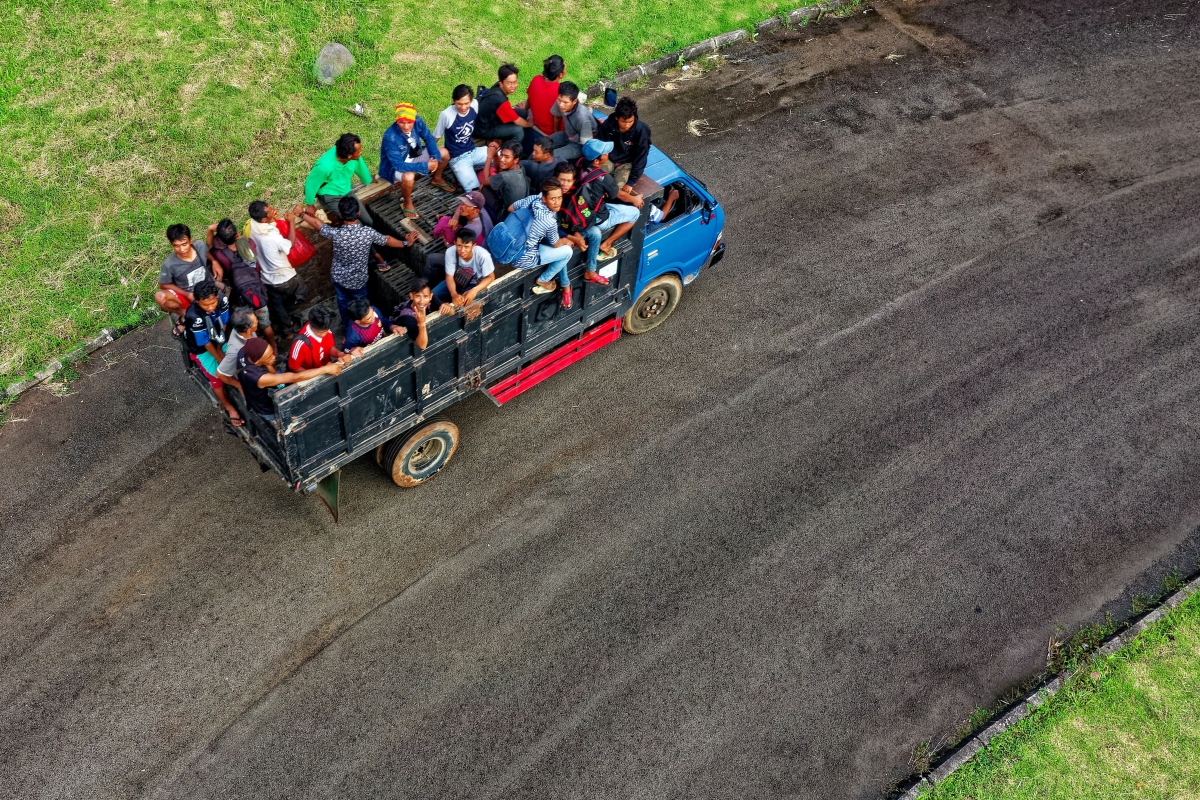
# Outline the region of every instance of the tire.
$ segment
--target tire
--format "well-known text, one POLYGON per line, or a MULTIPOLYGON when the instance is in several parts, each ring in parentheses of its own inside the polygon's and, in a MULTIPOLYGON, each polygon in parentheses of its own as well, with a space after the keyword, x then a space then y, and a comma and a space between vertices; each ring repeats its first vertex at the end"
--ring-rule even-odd
POLYGON ((623 325, 625 332, 635 335, 642 334, 654 329, 667 319, 678 305, 683 289, 681 281, 675 275, 663 275, 650 282, 644 289, 624 316, 623 325))
POLYGON ((399 437, 383 445, 379 460, 381 466, 397 486, 408 488, 416 487, 433 477, 446 465, 456 452, 460 430, 452 423, 442 420, 431 422, 405 435, 399 437))

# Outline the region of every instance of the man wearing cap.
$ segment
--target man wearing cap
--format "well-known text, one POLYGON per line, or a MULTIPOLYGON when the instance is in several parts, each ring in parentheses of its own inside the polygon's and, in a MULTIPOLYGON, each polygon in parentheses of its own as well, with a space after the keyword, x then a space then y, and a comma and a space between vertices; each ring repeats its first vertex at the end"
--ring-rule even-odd
POLYGON ((587 141, 582 148, 583 156, 578 165, 579 176, 569 198, 564 199, 564 208, 568 209, 567 216, 577 220, 584 229, 582 234, 588 245, 585 279, 599 283, 606 281, 596 275, 597 262, 608 260, 616 254, 611 245, 631 229, 640 216, 640 208, 644 201, 632 192, 629 186, 618 187, 613 177, 604 170, 613 149, 613 143, 594 138, 587 141))
MULTIPOLYGON (((305 182, 305 203, 309 213, 316 214, 314 203, 320 201, 327 213, 336 214, 340 197, 351 196, 353 180, 356 176, 364 185, 372 182, 371 172, 362 157, 361 139, 353 133, 345 133, 339 137, 334 147, 330 148, 316 161, 305 182)), ((359 206, 359 218, 366 226, 373 226, 373 220, 361 202, 355 198, 359 206)))
POLYGON ((272 387, 291 384, 312 379, 324 375, 339 375, 342 369, 342 364, 332 362, 318 368, 294 372, 276 373, 274 364, 275 350, 263 339, 255 337, 246 341, 237 359, 237 378, 249 409, 268 422, 276 420, 276 410, 268 390, 272 387))
MULTIPOLYGON (((486 202, 481 192, 473 191, 461 197, 453 215, 440 218, 434 228, 433 235, 442 239, 448 247, 452 247, 457 231, 466 228, 474 231, 476 246, 484 246, 487 236, 494 226, 490 210, 486 206, 486 202)), ((443 253, 430 253, 427 258, 429 266, 439 269, 433 274, 441 274, 443 253)))
POLYGON ((435 139, 424 120, 417 113, 415 107, 409 103, 400 103, 395 108, 396 122, 388 128, 382 137, 379 174, 381 178, 390 182, 399 182, 403 196, 405 217, 415 220, 419 216, 412 204, 412 189, 417 174, 429 175, 436 172, 440 163, 440 153, 435 139))

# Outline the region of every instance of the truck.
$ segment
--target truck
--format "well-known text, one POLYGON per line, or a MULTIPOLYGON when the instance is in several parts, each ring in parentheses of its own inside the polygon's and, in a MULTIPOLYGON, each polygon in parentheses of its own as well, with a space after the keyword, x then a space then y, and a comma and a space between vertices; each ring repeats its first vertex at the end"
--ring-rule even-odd
MULTIPOLYGON (((327 376, 271 390, 278 418, 268 422, 248 408, 237 391, 227 393, 246 423, 226 430, 241 439, 264 472, 272 471, 298 493, 315 493, 338 519, 341 468, 369 454, 398 487, 418 487, 445 468, 459 447, 460 431, 444 412, 476 392, 483 392, 499 407, 624 334, 641 335, 661 325, 677 307, 685 287, 724 256, 724 210, 702 182, 689 174, 653 145, 642 177, 635 188, 646 201, 631 232, 615 244, 616 257, 603 264, 608 286, 582 281, 583 253, 576 252, 569 267, 574 300, 568 309, 561 306, 559 293, 537 294, 532 291, 539 270, 517 270, 497 264, 495 281, 468 307, 443 316, 431 310, 427 320, 428 344, 422 351, 405 335, 392 335, 375 342, 337 376, 327 376), (652 204, 660 208, 672 188, 680 193, 669 214, 657 224, 648 222, 652 204)), ((424 272, 426 255, 446 246, 422 228, 420 244, 385 253, 390 269, 371 272, 367 296, 385 314, 407 297, 408 282, 424 272)), ((380 231, 401 238, 417 224, 404 218, 399 191, 378 181, 360 192, 380 231)), ((458 198, 423 182, 413 191, 421 226, 432 227, 439 213, 451 213, 458 198)), ((185 354, 184 365, 215 406, 219 402, 204 376, 185 354)), ((334 303, 330 292, 318 294, 314 302, 334 303)))

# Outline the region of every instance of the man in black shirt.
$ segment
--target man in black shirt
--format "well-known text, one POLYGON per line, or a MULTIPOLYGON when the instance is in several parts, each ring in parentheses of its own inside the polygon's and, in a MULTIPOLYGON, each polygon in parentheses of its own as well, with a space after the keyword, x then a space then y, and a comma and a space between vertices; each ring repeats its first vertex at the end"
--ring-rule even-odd
POLYGON ((494 144, 488 143, 489 153, 494 155, 485 166, 481 183, 481 191, 488 201, 497 224, 501 223, 507 216, 509 207, 517 201, 531 194, 529 181, 520 163, 523 147, 518 143, 508 142, 496 149, 494 144), (492 175, 491 170, 494 166, 496 174, 492 175))
POLYGON ((527 110, 514 108, 508 98, 519 89, 518 69, 513 64, 503 64, 498 71, 498 82, 482 93, 478 99, 478 114, 475 134, 480 137, 508 142, 520 141, 524 135, 524 130, 533 126, 527 110))
POLYGON ((275 350, 263 339, 255 337, 246 341, 238 358, 237 378, 242 389, 248 407, 265 420, 275 421, 276 411, 268 391, 270 387, 291 384, 312 379, 324 375, 339 375, 343 366, 336 362, 330 362, 319 368, 295 372, 276 373, 274 364, 275 350))
POLYGON ((232 425, 239 428, 244 422, 227 398, 224 384, 218 374, 218 366, 224 355, 224 348, 227 342, 230 312, 229 301, 212 280, 206 279, 196 284, 192 290, 193 300, 184 313, 183 320, 185 339, 191 361, 201 370, 221 405, 229 416, 232 425))
POLYGON ((569 197, 564 198, 564 208, 567 216, 577 223, 587 244, 586 253, 585 280, 606 285, 607 280, 597 275, 597 262, 609 260, 615 255, 614 242, 629 231, 640 216, 640 208, 644 201, 633 193, 628 186, 620 186, 605 170, 613 144, 594 137, 583 145, 575 187, 569 197))
POLYGON ((613 143, 613 150, 610 157, 612 173, 618 185, 627 188, 632 193, 633 187, 644 172, 651 143, 651 132, 649 127, 638 119, 637 104, 630 97, 622 97, 617 102, 614 112, 601 123, 596 132, 596 138, 613 143))

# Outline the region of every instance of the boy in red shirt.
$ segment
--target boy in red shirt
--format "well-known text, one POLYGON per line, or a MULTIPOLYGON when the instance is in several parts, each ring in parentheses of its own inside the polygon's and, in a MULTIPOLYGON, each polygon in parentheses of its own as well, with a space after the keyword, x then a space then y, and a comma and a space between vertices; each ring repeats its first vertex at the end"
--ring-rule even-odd
POLYGON ((289 372, 300 372, 311 369, 318 369, 333 361, 344 366, 350 363, 354 355, 361 355, 361 349, 357 352, 346 353, 336 348, 333 335, 330 331, 331 315, 327 310, 321 307, 315 307, 309 313, 308 320, 293 342, 288 354, 287 367, 289 372))

